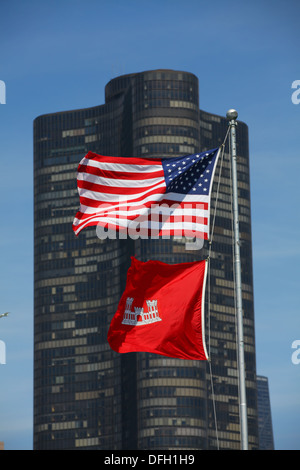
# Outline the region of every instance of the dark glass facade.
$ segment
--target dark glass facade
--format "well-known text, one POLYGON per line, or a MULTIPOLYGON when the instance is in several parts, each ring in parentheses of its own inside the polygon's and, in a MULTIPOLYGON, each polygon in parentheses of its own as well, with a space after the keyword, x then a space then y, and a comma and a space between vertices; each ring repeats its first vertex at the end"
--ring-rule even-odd
POLYGON ((122 447, 121 378, 121 358, 112 354, 106 340, 107 326, 115 311, 122 289, 129 261, 128 257, 130 242, 114 240, 98 240, 94 230, 87 230, 79 237, 75 236, 70 224, 78 207, 78 196, 76 184, 76 174, 78 163, 90 148, 99 151, 99 140, 105 153, 118 154, 119 148, 116 123, 122 118, 118 101, 116 105, 49 115, 37 119, 34 124, 35 186, 35 285, 34 346, 35 350, 34 385, 35 402, 34 407, 34 445, 36 449, 109 448, 122 447))
MULTIPOLYGON (((79 161, 89 150, 105 155, 151 157, 174 157, 214 148, 223 142, 228 124, 224 118, 199 110, 199 80, 191 73, 169 70, 156 70, 118 77, 110 81, 105 88, 105 104, 97 107, 40 116, 34 122, 35 212, 35 326, 34 445, 36 449, 238 449, 240 445, 232 248, 230 164, 227 148, 224 156, 211 256, 210 287, 210 339, 212 378, 206 362, 179 360, 146 353, 119 355, 110 350, 106 340, 107 330, 123 290, 131 253, 142 260, 157 259, 169 263, 175 263, 202 259, 207 255, 208 245, 199 251, 186 251, 185 240, 98 240, 95 228, 85 229, 77 238, 73 233, 72 222, 79 205, 76 183, 76 172, 79 161)), ((248 140, 248 127, 239 121, 237 139, 242 269, 249 433, 249 448, 258 448, 255 349, 251 241, 251 219, 248 140)))
POLYGON ((259 450, 275 450, 274 443, 273 429, 272 420, 271 405, 270 401, 269 388, 268 378, 263 376, 257 376, 258 408, 259 437, 259 450))

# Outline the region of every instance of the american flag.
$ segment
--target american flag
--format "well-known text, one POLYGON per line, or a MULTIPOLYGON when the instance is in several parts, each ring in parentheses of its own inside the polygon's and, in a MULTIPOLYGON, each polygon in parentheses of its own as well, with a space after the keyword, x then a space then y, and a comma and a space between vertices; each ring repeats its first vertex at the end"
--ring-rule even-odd
POLYGON ((90 152, 82 159, 78 167, 77 182, 80 201, 80 206, 73 223, 73 230, 77 236, 86 226, 99 225, 115 231, 123 231, 132 230, 144 237, 175 236, 195 237, 205 239, 209 238, 210 201, 212 184, 220 150, 217 148, 206 152, 174 158, 164 158, 158 159, 103 156, 90 152))

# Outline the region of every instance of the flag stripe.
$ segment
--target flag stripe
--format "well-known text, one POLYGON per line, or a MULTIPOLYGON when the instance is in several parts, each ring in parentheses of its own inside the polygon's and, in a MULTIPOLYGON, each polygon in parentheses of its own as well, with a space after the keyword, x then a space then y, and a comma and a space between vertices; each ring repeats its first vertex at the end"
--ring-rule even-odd
POLYGON ((207 211, 208 209, 208 203, 203 201, 197 202, 175 201, 168 199, 163 199, 159 201, 154 201, 151 195, 148 197, 143 197, 143 204, 138 200, 142 198, 136 198, 138 199, 133 201, 131 200, 123 199, 114 202, 96 201, 83 197, 81 199, 81 206, 80 208, 82 212, 87 212, 94 213, 96 207, 98 212, 107 211, 108 209, 115 210, 119 210, 123 209, 129 211, 147 207, 151 208, 151 210, 155 210, 157 205, 162 208, 167 207, 177 209, 182 208, 200 211, 202 210, 207 211))
MULTIPOLYGON (((98 192, 102 194, 103 192, 116 195, 137 194, 143 193, 144 187, 140 188, 141 187, 132 187, 132 185, 128 184, 120 186, 108 186, 78 179, 77 182, 78 188, 89 190, 91 190, 94 192, 98 192)), ((155 189, 164 186, 164 181, 160 180, 154 184, 150 185, 147 190, 155 189)))
POLYGON ((81 165, 89 165, 94 166, 99 168, 111 170, 113 166, 114 171, 118 171, 133 172, 140 170, 141 172, 146 171, 150 171, 161 170, 161 159, 150 159, 134 157, 110 157, 99 155, 89 152, 80 162, 81 165))
POLYGON ((118 175, 114 178, 106 178, 98 175, 83 173, 79 173, 77 179, 78 181, 87 182, 97 185, 101 186, 122 187, 130 187, 134 186, 138 188, 149 187, 153 186, 165 181, 163 177, 152 178, 148 177, 147 179, 136 179, 132 177, 130 180, 126 179, 119 179, 118 175))
MULTIPOLYGON (((130 178, 140 180, 157 177, 164 177, 164 172, 160 166, 155 170, 148 172, 144 170, 140 174, 136 171, 114 171, 103 169, 99 166, 92 166, 88 163, 84 165, 80 164, 78 168, 78 173, 85 173, 102 177, 105 179, 124 179, 126 180, 130 178)), ((135 167, 132 168, 135 169, 135 167)))
MULTIPOLYGON (((122 199, 120 194, 107 193, 101 193, 97 191, 91 191, 82 189, 80 192, 81 195, 80 200, 84 198, 92 200, 99 202, 114 203, 120 203, 120 199, 122 199)), ((165 183, 162 183, 160 187, 147 191, 141 192, 139 196, 137 194, 129 195, 131 194, 124 195, 123 199, 130 202, 134 202, 141 201, 150 196, 152 196, 154 201, 161 199, 165 192, 165 183)))
MULTIPOLYGON (((149 205, 141 205, 134 208, 130 206, 114 206, 112 207, 103 205, 102 210, 98 209, 97 214, 100 216, 113 216, 117 218, 119 216, 134 215, 139 216, 139 215, 147 213, 148 217, 153 219, 159 215, 166 216, 177 216, 183 217, 187 216, 202 217, 206 217, 207 211, 203 208, 185 208, 184 205, 172 208, 174 206, 161 205, 157 205, 156 209, 153 204, 149 205)), ((78 212, 76 216, 81 215, 85 215, 90 216, 95 214, 94 208, 91 208, 87 206, 82 207, 82 212, 78 212)))

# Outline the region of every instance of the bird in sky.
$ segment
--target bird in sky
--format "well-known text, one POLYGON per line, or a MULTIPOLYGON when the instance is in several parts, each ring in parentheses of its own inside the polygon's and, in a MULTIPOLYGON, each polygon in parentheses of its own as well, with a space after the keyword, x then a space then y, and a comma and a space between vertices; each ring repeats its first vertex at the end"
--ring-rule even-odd
POLYGON ((7 317, 9 313, 10 312, 7 312, 3 314, 0 314, 0 318, 5 317, 7 317))

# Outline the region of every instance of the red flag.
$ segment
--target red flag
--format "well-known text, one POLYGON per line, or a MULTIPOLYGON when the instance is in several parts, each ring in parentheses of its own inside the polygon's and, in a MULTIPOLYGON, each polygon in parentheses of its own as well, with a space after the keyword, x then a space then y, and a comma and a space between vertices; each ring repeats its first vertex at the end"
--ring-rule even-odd
POLYGON ((201 360, 208 360, 205 342, 204 317, 204 305, 207 265, 206 261, 182 263, 172 265, 157 261, 142 262, 133 257, 131 257, 131 266, 128 271, 126 287, 119 303, 117 311, 112 319, 108 334, 108 341, 112 349, 119 353, 138 352, 148 352, 175 358, 201 360))

